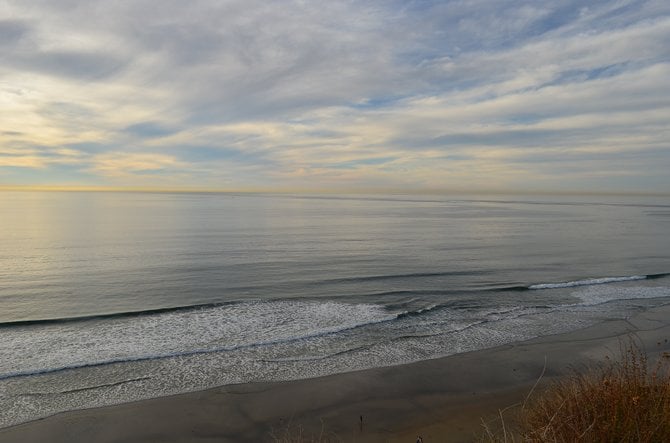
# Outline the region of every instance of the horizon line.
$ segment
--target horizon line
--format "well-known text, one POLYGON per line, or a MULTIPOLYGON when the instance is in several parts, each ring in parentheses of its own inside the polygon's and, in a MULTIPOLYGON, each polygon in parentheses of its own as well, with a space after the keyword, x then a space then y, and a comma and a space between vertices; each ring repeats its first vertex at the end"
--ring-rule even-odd
POLYGON ((478 189, 443 189, 421 188, 410 189, 392 188, 332 188, 328 189, 276 188, 272 189, 262 188, 233 188, 229 189, 219 188, 163 187, 102 186, 58 185, 0 185, 0 192, 24 191, 29 192, 115 192, 142 193, 191 194, 304 194, 308 195, 327 194, 352 194, 356 195, 365 194, 390 195, 452 195, 456 194, 495 195, 542 195, 627 196, 670 197, 670 192, 628 191, 617 190, 607 191, 591 190, 587 191, 579 190, 558 190, 478 189))

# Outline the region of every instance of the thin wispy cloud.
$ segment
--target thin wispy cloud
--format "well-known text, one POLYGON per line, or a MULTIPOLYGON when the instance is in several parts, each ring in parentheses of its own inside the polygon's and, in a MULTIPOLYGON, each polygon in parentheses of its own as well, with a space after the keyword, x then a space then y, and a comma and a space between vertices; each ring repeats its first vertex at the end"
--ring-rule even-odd
POLYGON ((670 192, 670 35, 670 5, 665 1, 498 1, 472 0, 423 2, 197 1, 145 1, 121 2, 55 0, 38 2, 5 1, 0 12, 0 184, 291 190, 477 190, 670 192))

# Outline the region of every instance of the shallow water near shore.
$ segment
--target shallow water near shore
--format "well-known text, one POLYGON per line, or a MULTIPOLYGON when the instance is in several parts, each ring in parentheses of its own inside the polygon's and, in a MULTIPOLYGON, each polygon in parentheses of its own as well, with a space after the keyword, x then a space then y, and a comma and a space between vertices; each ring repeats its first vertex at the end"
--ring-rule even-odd
POLYGON ((112 404, 242 382, 297 379, 434 358, 577 329, 611 318, 624 318, 648 307, 670 303, 670 203, 667 198, 599 197, 535 197, 295 196, 211 194, 77 193, 7 193, 0 193, 3 248, 0 254, 0 403, 4 409, 0 426, 7 426, 67 410, 112 404))

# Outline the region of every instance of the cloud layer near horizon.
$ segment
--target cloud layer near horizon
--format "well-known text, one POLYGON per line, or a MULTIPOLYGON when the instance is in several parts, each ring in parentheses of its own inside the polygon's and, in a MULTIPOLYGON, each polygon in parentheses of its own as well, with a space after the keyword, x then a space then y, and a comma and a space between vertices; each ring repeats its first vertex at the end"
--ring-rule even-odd
POLYGON ((670 4, 666 1, 576 1, 373 1, 333 2, 289 1, 143 1, 123 2, 60 0, 24 2, 9 0, 0 4, 0 184, 242 189, 375 190, 477 190, 670 192, 670 4))

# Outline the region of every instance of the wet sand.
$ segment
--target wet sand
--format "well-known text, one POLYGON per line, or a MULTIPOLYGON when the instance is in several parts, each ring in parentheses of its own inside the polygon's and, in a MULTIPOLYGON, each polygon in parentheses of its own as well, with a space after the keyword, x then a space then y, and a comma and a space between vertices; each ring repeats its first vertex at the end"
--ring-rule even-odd
POLYGON ((375 442, 414 442, 420 434, 425 442, 464 442, 476 440, 482 431, 482 419, 494 419, 500 409, 522 402, 545 368, 540 387, 552 379, 601 361, 605 355, 618 356, 621 342, 632 334, 643 344, 650 356, 670 349, 670 305, 637 314, 627 320, 612 320, 581 330, 464 354, 399 366, 373 369, 291 382, 236 385, 108 407, 63 413, 47 418, 0 430, 0 442, 253 442, 274 441, 273 436, 282 437, 287 427, 306 436, 336 436, 338 441, 375 442))

